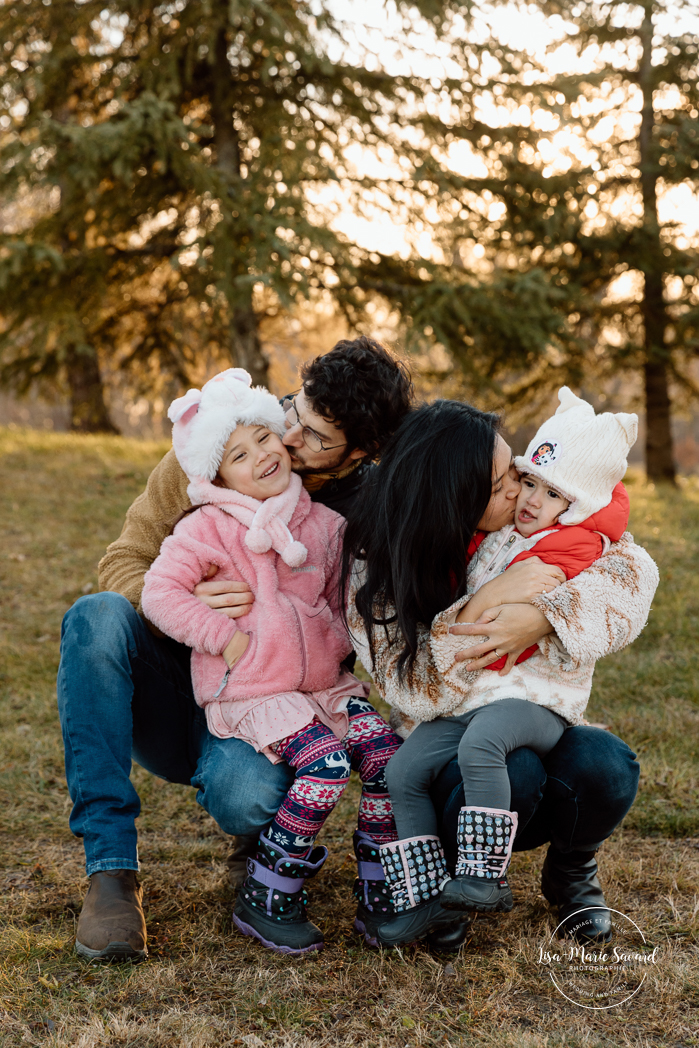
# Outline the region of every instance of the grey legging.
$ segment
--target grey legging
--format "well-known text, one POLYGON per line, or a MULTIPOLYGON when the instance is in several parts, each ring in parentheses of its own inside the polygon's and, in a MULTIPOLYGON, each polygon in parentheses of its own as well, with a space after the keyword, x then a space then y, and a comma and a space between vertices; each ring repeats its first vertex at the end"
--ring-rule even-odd
POLYGON ((539 757, 545 756, 556 744, 568 725, 564 719, 549 709, 523 699, 503 699, 455 717, 441 718, 420 724, 389 761, 385 772, 394 812, 399 839, 438 834, 436 814, 429 795, 429 788, 446 765, 457 755, 464 783, 465 805, 510 810, 510 785, 506 767, 506 755, 520 746, 530 747, 539 757))

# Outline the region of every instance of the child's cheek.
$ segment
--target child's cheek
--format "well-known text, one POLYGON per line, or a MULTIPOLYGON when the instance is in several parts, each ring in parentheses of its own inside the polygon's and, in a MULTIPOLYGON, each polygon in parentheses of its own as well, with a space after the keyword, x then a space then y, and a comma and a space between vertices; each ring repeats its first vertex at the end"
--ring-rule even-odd
POLYGON ((281 461, 287 468, 291 469, 291 460, 290 455, 286 446, 280 442, 280 447, 281 461))

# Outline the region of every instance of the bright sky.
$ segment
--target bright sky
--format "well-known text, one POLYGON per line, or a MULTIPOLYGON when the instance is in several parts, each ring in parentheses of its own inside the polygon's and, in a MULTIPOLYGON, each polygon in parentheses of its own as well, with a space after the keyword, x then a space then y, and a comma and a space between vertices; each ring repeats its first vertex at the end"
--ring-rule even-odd
MULTIPOLYGON (((445 69, 452 75, 460 73, 449 61, 445 47, 436 45, 417 23, 408 37, 407 47, 401 24, 392 3, 378 4, 373 0, 335 0, 335 14, 347 24, 344 39, 347 54, 357 61, 364 51, 379 55, 384 69, 396 75, 419 63, 421 73, 439 78, 445 69)), ((563 45, 547 58, 545 49, 552 40, 566 36, 560 18, 546 19, 541 13, 525 12, 512 8, 502 8, 492 16, 492 23, 503 42, 527 51, 540 60, 545 59, 552 73, 579 68, 593 68, 596 53, 591 48, 585 61, 578 60, 572 47, 563 45)), ((355 216, 345 207, 339 206, 335 227, 367 248, 406 256, 413 249, 425 255, 434 255, 434 246, 427 230, 410 232, 400 218, 390 218, 383 208, 391 201, 378 199, 365 207, 366 217, 355 216)), ((552 174, 568 167, 576 160, 589 163, 595 156, 570 128, 562 127, 557 130, 548 112, 531 113, 525 105, 516 114, 522 124, 531 123, 552 135, 541 140, 540 151, 547 164, 543 174, 552 174)), ((693 239, 699 235, 699 196, 687 183, 660 192, 659 209, 661 222, 678 222, 680 236, 693 239)), ((347 150, 346 157, 357 171, 377 177, 401 173, 391 158, 378 158, 355 144, 347 150)), ((484 164, 473 155, 468 143, 458 143, 449 151, 449 163, 459 172, 476 176, 485 174, 484 164)), ((633 137, 640 115, 640 99, 634 99, 620 118, 624 131, 633 137)), ((505 113, 491 104, 482 110, 483 118, 494 126, 505 121, 505 113)), ((341 204, 331 188, 316 199, 319 205, 341 204)), ((613 129, 612 116, 598 124, 597 133, 601 139, 613 129)), ((677 21, 676 9, 671 8, 664 21, 677 21)), ((595 206, 592 202, 589 219, 594 220, 595 206)), ((599 100, 600 111, 609 101, 599 100)), ((428 221, 436 216, 425 214, 428 221)))

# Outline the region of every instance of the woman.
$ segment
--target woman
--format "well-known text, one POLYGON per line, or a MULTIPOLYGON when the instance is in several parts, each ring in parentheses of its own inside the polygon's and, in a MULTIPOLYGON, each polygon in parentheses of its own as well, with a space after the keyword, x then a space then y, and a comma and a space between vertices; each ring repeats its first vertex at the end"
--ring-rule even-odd
MULTIPOLYGON (((345 540, 344 580, 349 580, 352 557, 357 558, 351 586, 348 618, 356 649, 385 700, 391 704, 393 725, 405 735, 414 724, 442 713, 442 682, 430 645, 447 631, 448 608, 465 592, 469 545, 477 530, 494 531, 512 522, 520 487, 510 450, 497 431, 498 419, 459 402, 438 401, 411 414, 396 432, 348 524, 345 540)), ((625 815, 635 796, 639 768, 627 747, 608 733, 584 726, 568 729, 543 763, 529 750, 516 751, 508 762, 513 808, 520 814, 517 851, 551 841, 541 885, 547 898, 558 907, 561 921, 587 906, 598 908, 568 927, 584 942, 608 941, 612 927, 596 874, 595 851, 625 815)), ((469 688, 469 673, 507 655, 505 675, 523 650, 536 642, 552 660, 577 659, 583 651, 599 657, 629 644, 644 626, 658 575, 649 556, 626 536, 590 568, 563 586, 558 569, 531 560, 508 569, 508 602, 486 613, 477 625, 452 626, 450 632, 487 637, 464 656, 463 689, 469 688)), ((434 785, 433 799, 443 818, 439 833, 452 860, 461 778, 452 764, 434 785)), ((438 899, 420 914, 414 933, 424 935, 439 912, 438 899)))

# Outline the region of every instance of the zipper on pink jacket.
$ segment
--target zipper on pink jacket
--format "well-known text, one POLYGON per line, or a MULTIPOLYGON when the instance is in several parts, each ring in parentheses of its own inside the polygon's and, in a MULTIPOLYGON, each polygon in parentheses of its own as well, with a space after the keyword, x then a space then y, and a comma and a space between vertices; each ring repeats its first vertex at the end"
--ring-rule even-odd
POLYGON ((299 636, 301 645, 302 661, 302 674, 299 686, 300 691, 301 687, 305 680, 307 669, 307 656, 305 640, 302 629, 300 617, 292 601, 289 602, 296 618, 299 631, 299 636))
POLYGON ((221 695, 225 688, 229 678, 230 674, 230 668, 228 668, 225 673, 221 681, 217 690, 213 695, 213 699, 217 699, 221 695))

